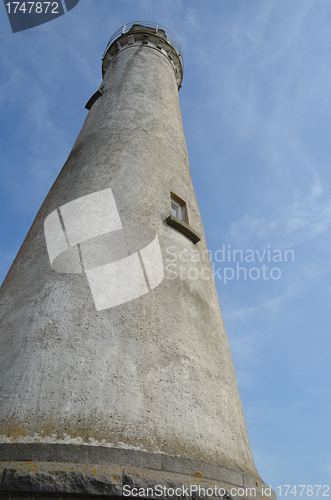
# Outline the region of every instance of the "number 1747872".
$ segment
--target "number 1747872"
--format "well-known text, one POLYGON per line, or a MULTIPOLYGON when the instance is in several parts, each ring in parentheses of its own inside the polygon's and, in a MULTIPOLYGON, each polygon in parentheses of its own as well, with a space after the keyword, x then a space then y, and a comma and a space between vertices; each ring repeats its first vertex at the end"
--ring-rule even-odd
POLYGON ((26 2, 24 1, 22 2, 8 2, 6 5, 8 14, 13 14, 20 13, 29 14, 33 13, 42 14, 42 13, 47 14, 59 14, 58 10, 59 6, 58 2, 50 2, 46 1, 40 2, 34 2, 30 1, 26 2))
POLYGON ((303 495, 310 496, 316 496, 329 497, 329 489, 330 489, 328 485, 321 485, 317 484, 313 485, 306 485, 300 484, 298 485, 281 485, 277 487, 279 492, 279 496, 290 496, 290 495, 302 497, 303 495))

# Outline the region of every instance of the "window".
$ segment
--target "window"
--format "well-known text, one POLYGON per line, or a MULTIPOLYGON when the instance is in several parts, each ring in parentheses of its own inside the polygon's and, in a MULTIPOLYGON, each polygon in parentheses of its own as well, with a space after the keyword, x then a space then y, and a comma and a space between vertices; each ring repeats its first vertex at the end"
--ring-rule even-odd
POLYGON ((171 205, 171 214, 166 219, 167 224, 183 234, 188 238, 195 244, 201 240, 200 235, 189 225, 187 209, 186 202, 170 191, 171 205))
POLYGON ((179 205, 176 201, 172 200, 171 202, 172 214, 173 216, 179 218, 177 219, 183 220, 183 210, 182 206, 179 205))
POLYGON ((170 193, 171 199, 171 215, 182 221, 188 223, 188 221, 186 203, 173 193, 170 193))

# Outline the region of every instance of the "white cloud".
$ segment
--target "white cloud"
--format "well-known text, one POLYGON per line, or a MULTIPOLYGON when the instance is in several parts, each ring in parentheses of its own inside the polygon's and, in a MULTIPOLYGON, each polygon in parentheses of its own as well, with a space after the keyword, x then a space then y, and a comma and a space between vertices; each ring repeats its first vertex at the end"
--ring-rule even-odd
POLYGON ((312 186, 310 193, 301 192, 296 194, 294 199, 289 202, 283 200, 283 205, 278 208, 278 213, 272 217, 272 213, 269 219, 265 216, 255 217, 249 214, 245 214, 241 219, 233 223, 230 227, 227 236, 227 241, 231 241, 238 246, 244 248, 250 248, 255 245, 265 246, 273 242, 277 242, 277 248, 289 248, 309 240, 325 232, 329 229, 331 221, 331 201, 323 201, 319 199, 322 192, 321 184, 318 179, 312 186))
MULTIPOLYGON (((296 293, 300 292, 300 287, 297 285, 291 284, 279 295, 273 298, 268 297, 263 300, 258 302, 255 307, 241 307, 237 309, 231 309, 231 311, 223 315, 226 320, 237 320, 244 322, 257 315, 261 318, 266 318, 270 320, 270 321, 279 314, 282 307, 290 298, 294 297, 296 293)), ((248 342, 252 342, 252 337, 250 334, 248 342)))

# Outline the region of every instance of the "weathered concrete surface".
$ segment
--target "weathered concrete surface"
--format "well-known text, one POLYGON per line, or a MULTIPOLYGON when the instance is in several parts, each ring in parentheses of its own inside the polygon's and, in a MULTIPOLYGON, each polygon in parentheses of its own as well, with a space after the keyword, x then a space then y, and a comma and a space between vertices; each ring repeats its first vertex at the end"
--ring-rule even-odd
MULTIPOLYGON (((105 75, 102 97, 93 105, 67 161, 45 200, 1 288, 0 297, 0 443, 39 443, 84 445, 85 449, 101 446, 123 450, 138 450, 164 456, 186 458, 215 465, 260 480, 253 461, 230 352, 213 279, 200 215, 192 184, 179 104, 176 77, 171 63, 164 54, 146 45, 133 45, 121 51, 112 59, 105 75), (45 243, 44 222, 47 216, 64 204, 111 187, 123 227, 144 226, 158 234, 166 275, 157 288, 130 302, 97 312, 85 274, 66 274, 52 270, 45 243), (165 222, 170 213, 170 191, 187 202, 189 223, 203 238, 196 245, 165 222), (186 258, 178 263, 182 268, 182 278, 167 270, 170 254, 186 258), (199 279, 186 279, 190 268, 196 269, 199 279)), ((14 461, 26 460, 17 455, 14 461)))

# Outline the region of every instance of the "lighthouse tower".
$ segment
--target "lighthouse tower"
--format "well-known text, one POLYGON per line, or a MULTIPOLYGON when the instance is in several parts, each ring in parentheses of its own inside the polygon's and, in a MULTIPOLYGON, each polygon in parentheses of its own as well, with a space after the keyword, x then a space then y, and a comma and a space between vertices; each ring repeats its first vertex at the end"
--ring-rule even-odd
POLYGON ((237 498, 275 496, 260 478, 253 461, 228 342, 220 310, 198 206, 192 183, 178 97, 183 75, 183 61, 179 43, 169 31, 155 24, 138 22, 123 26, 109 41, 102 60, 102 84, 87 103, 88 115, 69 157, 46 198, 1 288, 0 307, 0 498, 54 498, 77 496, 125 496, 139 492, 153 498, 168 497, 174 492, 196 497, 222 496, 237 498))

